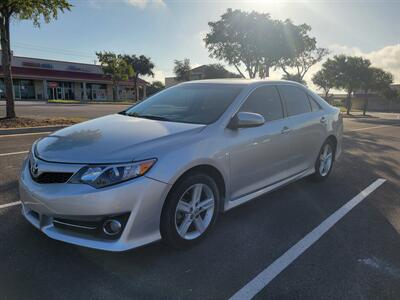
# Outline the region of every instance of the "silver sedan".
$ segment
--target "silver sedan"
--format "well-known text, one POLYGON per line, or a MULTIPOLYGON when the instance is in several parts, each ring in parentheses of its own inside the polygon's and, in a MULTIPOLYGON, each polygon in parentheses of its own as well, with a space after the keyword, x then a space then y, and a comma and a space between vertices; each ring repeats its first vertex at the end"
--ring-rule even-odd
MULTIPOLYGON (((167 89, 120 113, 99 118, 63 129, 35 142, 22 168, 20 179, 20 194, 23 214, 28 221, 51 238, 87 247, 113 251, 127 250, 162 239, 171 245, 180 248, 189 246, 203 238, 215 223, 219 214, 277 188, 304 177, 311 176, 318 182, 329 176, 335 160, 340 156, 343 123, 338 109, 331 106, 316 94, 299 84, 287 81, 205 80, 184 83, 167 89)), ((247 222, 243 218, 237 222, 247 222)))

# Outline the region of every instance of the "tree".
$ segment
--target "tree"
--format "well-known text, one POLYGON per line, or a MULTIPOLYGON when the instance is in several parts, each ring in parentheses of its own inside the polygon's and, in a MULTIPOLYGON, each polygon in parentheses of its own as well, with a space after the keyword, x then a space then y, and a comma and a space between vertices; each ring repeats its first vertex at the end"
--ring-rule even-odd
POLYGON ((305 24, 295 25, 288 19, 284 21, 272 19, 269 14, 256 12, 246 12, 239 10, 228 9, 221 17, 219 21, 213 22, 209 22, 210 31, 206 36, 204 40, 211 57, 226 61, 229 65, 233 65, 242 77, 245 77, 244 72, 240 71, 243 64, 249 78, 254 78, 258 76, 262 78, 269 77, 269 71, 271 67, 279 67, 283 69, 287 77, 297 78, 301 82, 304 76, 312 65, 321 60, 327 53, 326 49, 316 47, 316 40, 308 35, 311 29, 309 25, 305 24), (288 68, 295 68, 297 71, 297 76, 289 73, 288 68))
POLYGON ((136 55, 124 55, 123 58, 127 63, 127 64, 131 66, 135 72, 134 78, 135 90, 135 101, 138 101, 139 90, 138 85, 139 75, 145 76, 150 76, 154 77, 154 75, 153 70, 155 66, 153 62, 151 61, 150 57, 147 57, 141 54, 138 58, 136 55))
POLYGON ((175 76, 178 81, 189 81, 190 79, 191 68, 190 61, 188 58, 183 59, 185 60, 178 61, 180 60, 175 60, 174 63, 175 64, 174 68, 174 72, 175 76))
POLYGON ((164 89, 165 87, 165 85, 160 81, 154 81, 149 87, 148 85, 147 92, 148 96, 149 96, 158 92, 164 89))
POLYGON ((246 77, 240 67, 243 65, 250 78, 254 78, 258 75, 261 77, 269 77, 269 68, 275 64, 282 56, 286 51, 284 45, 284 38, 281 32, 282 27, 279 27, 280 21, 271 19, 270 15, 265 13, 260 13, 253 11, 249 13, 239 10, 228 9, 221 17, 219 21, 213 22, 209 22, 210 31, 204 39, 205 44, 209 52, 211 57, 226 61, 230 65, 234 66, 240 75, 244 78, 246 77))
POLYGON ((384 92, 390 89, 390 84, 393 83, 393 75, 389 72, 387 72, 381 69, 373 67, 369 67, 366 72, 365 71, 362 77, 361 89, 364 93, 363 115, 365 115, 368 108, 368 93, 371 91, 375 92, 379 94, 384 94, 384 92))
POLYGON ((119 81, 127 80, 135 74, 132 66, 128 64, 122 55, 117 55, 112 52, 103 51, 105 52, 96 52, 97 56, 102 68, 105 75, 110 76, 112 82, 113 88, 113 99, 114 101, 118 100, 118 95, 117 90, 119 81))
POLYGON ((335 74, 334 70, 335 70, 332 65, 333 61, 329 59, 322 65, 322 69, 315 73, 313 77, 312 78, 312 82, 318 87, 324 91, 324 97, 328 102, 330 90, 335 87, 335 74))
POLYGON ((6 118, 14 118, 15 116, 13 85, 11 67, 10 24, 11 19, 21 20, 32 19, 34 26, 39 27, 42 19, 45 23, 49 23, 53 19, 57 19, 58 11, 70 10, 71 6, 67 0, 0 0, 0 35, 2 54, 2 68, 4 76, 6 103, 6 118))
POLYGON ((278 64, 278 68, 279 66, 285 74, 284 74, 286 78, 296 78, 298 82, 305 82, 304 77, 311 67, 322 60, 330 52, 324 48, 317 48, 315 44, 316 43, 312 43, 306 47, 303 51, 301 51, 292 57, 281 59, 278 64), (294 74, 289 71, 289 69, 295 70, 294 74))
POLYGON ((208 79, 225 78, 241 78, 241 76, 237 74, 230 72, 223 67, 223 65, 219 64, 208 64, 210 65, 205 65, 204 70, 204 79, 208 79))
POLYGON ((301 78, 302 77, 297 74, 293 74, 287 73, 289 74, 283 74, 282 79, 287 80, 294 81, 304 85, 306 85, 306 84, 305 80, 301 78))
POLYGON ((370 66, 370 61, 361 57, 341 55, 338 55, 331 59, 331 65, 332 71, 335 75, 334 83, 336 88, 344 89, 347 93, 346 103, 347 113, 349 115, 352 107, 352 95, 354 91, 361 89, 365 77, 364 77, 370 66))
POLYGON ((275 69, 280 68, 285 74, 287 78, 297 78, 301 82, 306 74, 313 65, 321 61, 329 52, 326 48, 317 48, 316 38, 308 36, 312 28, 307 24, 294 25, 290 20, 285 20, 282 26, 283 26, 282 31, 285 37, 285 43, 283 46, 286 52, 278 62, 275 67, 275 69), (291 73, 293 69, 295 73, 291 73))

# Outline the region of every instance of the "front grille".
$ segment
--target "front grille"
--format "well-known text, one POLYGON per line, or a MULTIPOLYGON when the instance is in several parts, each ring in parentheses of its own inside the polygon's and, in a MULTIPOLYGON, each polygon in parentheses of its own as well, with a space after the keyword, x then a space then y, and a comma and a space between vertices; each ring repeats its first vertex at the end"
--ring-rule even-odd
POLYGON ((29 168, 30 174, 32 178, 35 182, 44 184, 57 183, 64 183, 68 181, 73 174, 74 173, 68 172, 46 172, 42 173, 38 176, 34 176, 32 172, 31 161, 29 161, 29 168))
POLYGON ((35 182, 44 184, 57 183, 64 183, 68 181, 69 179, 73 174, 73 173, 53 172, 46 172, 41 174, 37 177, 32 176, 32 178, 35 182))

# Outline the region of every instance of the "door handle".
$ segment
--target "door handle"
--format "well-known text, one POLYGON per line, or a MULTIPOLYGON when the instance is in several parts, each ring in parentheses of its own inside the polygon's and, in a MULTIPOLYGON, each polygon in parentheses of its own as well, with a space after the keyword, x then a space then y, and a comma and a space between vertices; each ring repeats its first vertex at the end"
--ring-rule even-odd
POLYGON ((290 132, 292 130, 288 127, 286 126, 282 128, 281 133, 281 134, 285 134, 290 132))
POLYGON ((326 123, 326 118, 325 117, 321 117, 320 122, 322 123, 326 123))

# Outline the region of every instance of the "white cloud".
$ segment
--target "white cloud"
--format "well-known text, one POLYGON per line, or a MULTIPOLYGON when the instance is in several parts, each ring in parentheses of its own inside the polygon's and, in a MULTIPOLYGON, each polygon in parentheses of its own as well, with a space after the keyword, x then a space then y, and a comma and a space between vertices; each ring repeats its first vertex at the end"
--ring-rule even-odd
POLYGON ((144 9, 146 7, 150 5, 157 6, 165 6, 165 4, 164 0, 126 0, 124 1, 130 5, 144 9))
POLYGON ((165 72, 162 70, 154 70, 154 77, 148 76, 141 78, 149 82, 160 81, 163 83, 165 83, 165 72))

